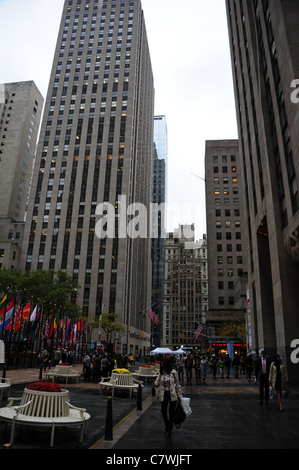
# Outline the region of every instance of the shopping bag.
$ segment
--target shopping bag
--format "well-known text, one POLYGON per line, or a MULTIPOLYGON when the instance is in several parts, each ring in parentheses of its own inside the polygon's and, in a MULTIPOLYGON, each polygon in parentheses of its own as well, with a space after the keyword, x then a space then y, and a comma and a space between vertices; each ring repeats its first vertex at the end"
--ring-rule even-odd
POLYGON ((173 421, 177 429, 179 429, 180 428, 182 423, 184 422, 186 418, 186 414, 183 408, 181 403, 181 399, 178 399, 174 410, 173 421))
POLYGON ((186 415, 186 417, 190 416, 192 412, 190 405, 190 398, 184 397, 182 397, 181 400, 181 404, 184 411, 186 415))
POLYGON ((273 391, 272 386, 269 386, 269 397, 272 401, 273 397, 273 391))

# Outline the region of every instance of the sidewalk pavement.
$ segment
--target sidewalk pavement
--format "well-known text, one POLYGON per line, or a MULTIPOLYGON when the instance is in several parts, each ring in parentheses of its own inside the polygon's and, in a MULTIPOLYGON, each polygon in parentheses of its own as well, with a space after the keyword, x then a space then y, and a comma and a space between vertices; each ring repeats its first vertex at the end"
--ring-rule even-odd
MULTIPOLYGON (((78 443, 79 431, 75 428, 58 428, 55 432, 54 449, 83 449, 98 450, 102 452, 95 458, 108 459, 111 455, 115 459, 126 455, 137 456, 145 451, 148 459, 157 454, 191 455, 187 460, 196 456, 199 451, 213 449, 217 450, 260 449, 299 449, 299 387, 291 387, 291 398, 283 398, 284 411, 280 412, 277 408, 275 396, 267 405, 259 406, 259 396, 258 385, 247 381, 243 374, 237 379, 219 379, 209 375, 206 384, 196 382, 194 377, 192 382, 182 386, 183 395, 190 398, 192 412, 179 429, 174 429, 171 437, 165 436, 159 401, 152 394, 151 384, 145 382, 142 392, 142 410, 138 409, 136 393, 131 399, 126 392, 117 392, 112 399, 113 428, 111 440, 105 439, 105 431, 108 396, 108 391, 100 395, 98 383, 84 381, 83 376, 78 384, 72 383, 62 387, 69 390, 71 404, 85 408, 91 417, 87 424, 87 430, 83 443, 78 443)), ((24 428, 18 427, 12 449, 49 449, 49 433, 47 429, 24 428)), ((11 397, 20 397, 26 384, 39 380, 39 369, 8 370, 5 377, 12 377, 11 397)), ((10 427, 2 423, 0 427, 0 448, 9 441, 10 427)), ((82 365, 72 366, 82 373, 82 365)), ((4 400, 0 406, 7 406, 4 400)), ((124 463, 120 460, 111 463, 124 463)))

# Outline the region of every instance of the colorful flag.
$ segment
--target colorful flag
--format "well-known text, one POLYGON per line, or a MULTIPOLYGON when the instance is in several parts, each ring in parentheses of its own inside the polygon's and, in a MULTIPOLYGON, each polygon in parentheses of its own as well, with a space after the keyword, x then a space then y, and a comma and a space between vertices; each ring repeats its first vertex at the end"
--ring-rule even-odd
POLYGON ((197 341, 199 338, 201 333, 204 328, 205 327, 197 322, 195 322, 194 333, 194 341, 197 341))
POLYGON ((6 293, 0 304, 0 309, 5 306, 5 304, 7 299, 7 295, 6 293))
MULTIPOLYGON (((22 304, 21 302, 15 312, 13 324, 13 327, 14 331, 19 331, 21 325, 22 311, 22 304)), ((11 330, 11 325, 10 328, 11 330)))
POLYGON ((13 316, 15 300, 14 298, 11 303, 10 303, 6 312, 4 320, 0 323, 0 331, 8 329, 12 328, 11 327, 10 323, 11 321, 11 317, 13 316))
POLYGON ((31 300, 23 309, 23 320, 28 320, 30 316, 31 302, 31 300))
POLYGON ((7 295, 8 294, 6 294, 0 304, 0 321, 2 321, 2 318, 5 312, 6 305, 7 295))

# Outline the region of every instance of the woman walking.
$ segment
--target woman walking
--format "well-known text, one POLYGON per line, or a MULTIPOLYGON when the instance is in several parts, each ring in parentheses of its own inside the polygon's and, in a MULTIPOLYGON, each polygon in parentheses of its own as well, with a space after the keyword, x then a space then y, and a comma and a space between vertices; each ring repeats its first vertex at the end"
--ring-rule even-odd
POLYGON ((165 359, 161 364, 160 372, 157 378, 154 383, 154 386, 157 390, 157 397, 161 402, 161 412, 165 426, 165 433, 169 436, 171 436, 173 425, 173 420, 174 410, 178 399, 182 397, 181 388, 176 370, 174 370, 170 361, 165 359))
POLYGON ((279 353, 275 357, 273 362, 271 363, 269 375, 269 386, 271 385, 274 390, 276 391, 278 407, 280 411, 283 411, 282 403, 281 398, 282 391, 286 390, 287 378, 286 372, 284 366, 282 362, 279 353))

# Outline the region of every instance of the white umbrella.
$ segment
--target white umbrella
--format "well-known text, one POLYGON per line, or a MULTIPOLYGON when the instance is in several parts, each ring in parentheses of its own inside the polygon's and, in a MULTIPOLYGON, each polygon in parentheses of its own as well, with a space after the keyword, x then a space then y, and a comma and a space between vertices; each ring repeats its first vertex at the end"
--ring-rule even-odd
POLYGON ((163 347, 159 347, 155 349, 150 352, 151 355, 158 354, 174 354, 174 353, 171 349, 163 347))

